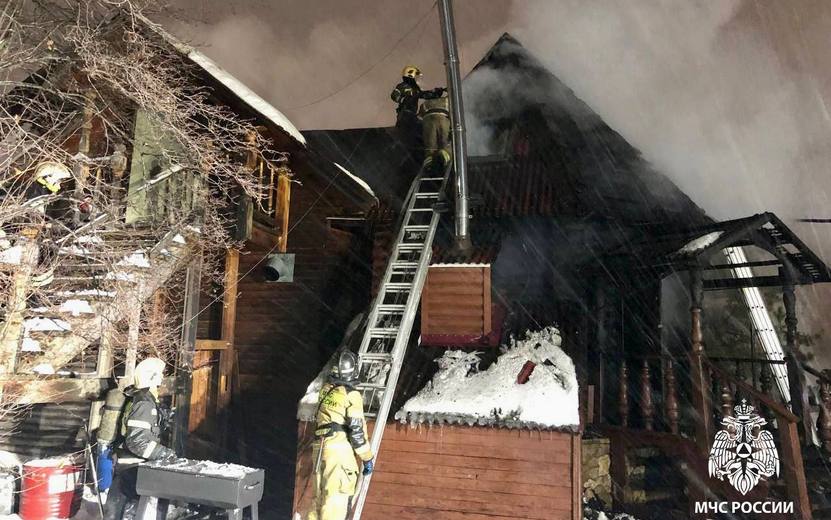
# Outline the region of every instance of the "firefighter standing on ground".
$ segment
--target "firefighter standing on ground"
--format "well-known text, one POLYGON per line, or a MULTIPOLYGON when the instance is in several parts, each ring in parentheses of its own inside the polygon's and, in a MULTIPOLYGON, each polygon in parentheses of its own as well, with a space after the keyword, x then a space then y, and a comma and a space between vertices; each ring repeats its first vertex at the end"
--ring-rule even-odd
POLYGON ((397 115, 396 122, 396 127, 399 133, 399 138, 408 148, 415 159, 420 148, 419 143, 421 136, 420 123, 418 117, 418 104, 420 99, 433 99, 441 97, 445 89, 440 87, 429 90, 422 90, 418 82, 422 75, 418 67, 407 65, 402 72, 402 80, 393 90, 390 97, 397 104, 396 111, 397 115))
POLYGON ((135 371, 135 386, 125 390, 128 400, 121 417, 121 432, 123 436, 123 444, 118 454, 115 476, 107 498, 104 516, 105 520, 121 520, 124 516, 125 508, 128 503, 137 499, 136 484, 139 463, 148 460, 176 459, 175 452, 160 443, 161 436, 167 425, 167 415, 158 403, 158 389, 162 382, 165 363, 159 358, 147 358, 137 365, 135 371))
POLYGON ((341 352, 328 381, 320 391, 313 448, 315 496, 313 510, 309 517, 310 520, 344 520, 348 512, 351 497, 355 494, 359 470, 356 455, 363 461, 363 475, 369 475, 373 469, 373 455, 368 441, 361 393, 353 388, 358 380, 358 364, 356 356, 351 352, 341 352))
POLYGON ((450 161, 451 156, 450 152, 451 140, 450 134, 451 130, 449 106, 449 98, 445 96, 436 98, 427 99, 422 102, 419 112, 422 120, 423 132, 423 140, 425 153, 424 166, 441 171, 450 161))

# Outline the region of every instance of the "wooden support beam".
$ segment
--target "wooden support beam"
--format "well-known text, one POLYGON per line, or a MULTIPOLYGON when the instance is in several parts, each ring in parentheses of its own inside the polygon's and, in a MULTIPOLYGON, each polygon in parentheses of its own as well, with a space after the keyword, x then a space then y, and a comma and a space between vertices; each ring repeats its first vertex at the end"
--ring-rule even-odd
POLYGON ((230 417, 230 407, 232 392, 231 382, 233 375, 236 356, 234 344, 239 271, 239 252, 235 250, 229 250, 226 255, 224 284, 223 307, 221 330, 221 336, 227 347, 220 353, 219 366, 219 384, 216 403, 219 428, 218 435, 219 446, 225 448, 230 417))
POLYGON ((813 426, 809 401, 807 381, 802 365, 805 357, 800 350, 798 340, 798 320, 796 312, 796 300, 793 283, 791 281, 793 277, 783 270, 783 276, 787 281, 783 288, 783 302, 785 311, 786 335, 786 362, 790 392, 791 408, 794 414, 800 418, 799 431, 804 443, 813 443, 813 426))
POLYGON ((37 240, 39 232, 37 228, 32 227, 23 229, 17 243, 22 248, 20 262, 14 270, 10 283, 6 308, 5 322, 0 330, 0 375, 7 374, 13 374, 16 370, 20 342, 23 334, 23 325, 27 299, 30 291, 31 277, 37 265, 39 250, 37 240))
POLYGON ((233 343, 224 339, 197 339, 195 343, 195 350, 223 350, 228 349, 233 343))
POLYGON ((278 184, 277 188, 278 202, 276 214, 277 224, 280 234, 279 245, 278 252, 283 253, 287 252, 287 239, 289 230, 290 204, 291 183, 288 175, 281 173, 278 177, 278 184))
POLYGON ((108 379, 98 378, 71 378, 31 379, 23 379, 0 382, 0 398, 3 402, 14 403, 20 405, 28 405, 46 403, 53 403, 74 402, 88 400, 98 400, 108 388, 108 379))
POLYGON ((795 514, 794 518, 801 520, 809 520, 813 517, 807 490, 806 478, 797 425, 797 423, 781 420, 778 427, 781 455, 780 459, 782 466, 782 475, 788 491, 788 496, 794 503, 795 514))
POLYGON ((177 411, 175 423, 173 429, 173 449, 182 457, 185 453, 189 424, 193 361, 198 323, 199 301, 202 257, 198 254, 187 268, 185 287, 185 306, 183 314, 182 346, 178 356, 174 395, 177 411))

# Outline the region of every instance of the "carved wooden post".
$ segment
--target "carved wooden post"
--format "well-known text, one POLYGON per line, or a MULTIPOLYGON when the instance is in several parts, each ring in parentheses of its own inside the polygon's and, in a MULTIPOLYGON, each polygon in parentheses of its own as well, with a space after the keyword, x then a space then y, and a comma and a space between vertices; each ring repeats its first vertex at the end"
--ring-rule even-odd
POLYGON ((720 404, 722 413, 725 416, 732 415, 734 402, 733 401, 733 392, 728 380, 720 379, 719 384, 720 396, 721 400, 720 404))
POLYGON ((780 269, 780 275, 787 281, 783 287, 783 300, 786 317, 786 344, 787 348, 786 357, 791 403, 791 408, 794 414, 800 417, 799 429, 803 442, 810 443, 812 438, 813 427, 811 420, 806 378, 801 364, 803 357, 799 350, 797 330, 798 320, 796 314, 796 301, 792 274, 785 268, 780 269))
POLYGON ((674 368, 672 360, 668 359, 665 366, 665 387, 664 395, 666 416, 669 428, 671 432, 677 434, 679 431, 679 407, 677 398, 676 377, 674 372, 674 368))
POLYGON ((698 416, 696 435, 696 441, 699 448, 702 452, 708 452, 712 433, 712 426, 711 401, 709 389, 707 368, 704 359, 704 350, 701 319, 703 298, 703 282, 701 268, 694 267, 690 270, 691 326, 691 343, 690 364, 693 404, 698 416))
POLYGON ((818 431, 821 444, 826 453, 831 453, 831 379, 827 379, 831 374, 828 370, 825 370, 826 379, 820 381, 820 393, 819 391, 820 400, 819 404, 818 431))
POLYGON ((652 391, 650 379, 650 371, 648 359, 644 359, 641 371, 641 392, 642 398, 641 400, 644 425, 645 430, 653 430, 654 408, 652 400, 652 391))
MULTIPOLYGON (((761 392, 767 395, 771 395, 773 379, 772 378, 770 365, 763 364, 761 367, 760 376, 760 388, 761 392)), ((763 418, 764 417, 770 425, 774 422, 775 415, 768 407, 763 405, 763 403, 759 403, 757 410, 763 418)))
POLYGON ((628 396, 628 368, 626 362, 623 360, 620 370, 619 401, 618 407, 620 416, 620 422, 621 426, 626 427, 628 426, 628 413, 629 409, 628 396))

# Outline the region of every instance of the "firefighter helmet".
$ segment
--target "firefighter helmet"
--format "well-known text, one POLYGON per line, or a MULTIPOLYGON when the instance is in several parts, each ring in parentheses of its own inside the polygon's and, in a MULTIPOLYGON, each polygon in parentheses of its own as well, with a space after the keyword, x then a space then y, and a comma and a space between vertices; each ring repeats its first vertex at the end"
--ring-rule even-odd
POLYGON ((62 180, 70 179, 72 176, 69 169, 63 164, 53 161, 44 161, 38 165, 35 171, 35 179, 46 188, 53 193, 59 191, 62 180))
POLYGON ((342 352, 339 356, 336 364, 332 368, 332 375, 335 380, 346 382, 355 382, 358 378, 358 360, 356 355, 352 352, 347 350, 342 352))
POLYGON ((153 357, 145 359, 138 364, 135 369, 135 385, 138 389, 157 387, 161 385, 163 380, 163 375, 165 364, 161 359, 153 357))
POLYGON ((402 77, 407 78, 418 79, 422 74, 421 70, 417 67, 412 65, 408 65, 403 68, 402 73, 402 77))

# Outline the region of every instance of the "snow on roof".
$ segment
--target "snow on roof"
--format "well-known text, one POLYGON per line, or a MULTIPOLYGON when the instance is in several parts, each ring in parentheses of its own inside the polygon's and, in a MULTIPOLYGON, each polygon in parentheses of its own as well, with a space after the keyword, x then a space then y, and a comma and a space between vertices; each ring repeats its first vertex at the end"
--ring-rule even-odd
POLYGON ((561 338, 558 330, 552 327, 529 333, 519 341, 513 340, 493 365, 483 371, 476 370, 479 360, 478 355, 449 349, 438 361, 440 369, 431 382, 405 403, 395 416, 401 422, 422 423, 452 423, 541 428, 575 428, 579 426, 578 387, 574 363, 560 347, 561 338), (526 384, 517 384, 517 376, 528 360, 536 364, 526 384))
POLYGON ((370 195, 377 198, 371 188, 364 180, 353 174, 346 169, 337 162, 333 162, 333 164, 360 186, 370 195))
POLYGON ((724 232, 724 230, 711 232, 696 238, 690 241, 677 251, 677 255, 687 255, 695 253, 708 247, 714 243, 720 238, 724 232))
POLYGON ((182 54, 186 55, 189 59, 234 93, 237 97, 263 116, 278 126, 300 143, 305 146, 307 141, 300 132, 289 119, 273 106, 232 75, 220 67, 212 60, 199 51, 185 44, 180 40, 163 29, 158 25, 142 15, 137 15, 149 28, 155 32, 182 54))
POLYGON ((195 49, 191 49, 187 54, 188 58, 201 67, 218 81, 228 88, 244 102, 285 131, 301 144, 306 145, 306 140, 300 132, 289 119, 273 106, 266 101, 233 76, 221 68, 209 58, 195 49))

